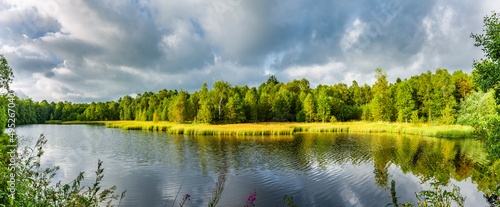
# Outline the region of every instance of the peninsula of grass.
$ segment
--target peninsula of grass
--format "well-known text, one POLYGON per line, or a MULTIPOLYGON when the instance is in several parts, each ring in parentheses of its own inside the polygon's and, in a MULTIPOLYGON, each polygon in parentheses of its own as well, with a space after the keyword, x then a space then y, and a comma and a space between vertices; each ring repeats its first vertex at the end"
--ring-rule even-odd
POLYGON ((278 122, 264 123, 221 124, 221 125, 187 123, 181 124, 170 122, 132 121, 68 121, 61 124, 102 124, 109 128, 117 128, 125 130, 162 131, 173 134, 202 135, 234 135, 238 136, 253 135, 291 135, 297 132, 308 132, 312 133, 331 132, 342 132, 346 133, 350 132, 365 133, 394 133, 418 135, 451 138, 464 138, 473 137, 474 133, 474 129, 470 126, 454 125, 439 125, 421 124, 399 123, 375 122, 348 122, 326 123, 282 123, 278 122))

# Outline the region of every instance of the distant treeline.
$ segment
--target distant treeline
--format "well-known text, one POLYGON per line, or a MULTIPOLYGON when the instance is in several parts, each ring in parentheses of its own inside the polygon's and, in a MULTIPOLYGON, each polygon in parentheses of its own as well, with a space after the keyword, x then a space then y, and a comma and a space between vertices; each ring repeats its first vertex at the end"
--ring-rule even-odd
POLYGON ((460 70, 451 74, 445 69, 437 69, 434 74, 430 71, 404 80, 398 78, 396 83, 389 83, 385 71, 376 68, 376 83, 372 86, 365 84, 361 86, 354 80, 349 88, 345 83, 337 83, 333 85, 320 85, 313 89, 307 79, 295 80, 285 83, 279 82, 274 76, 270 76, 267 81, 261 84, 258 88, 245 86, 233 86, 229 83, 224 81, 216 81, 210 90, 205 82, 201 89, 191 94, 185 91, 169 90, 164 89, 157 93, 146 92, 135 97, 125 96, 116 101, 76 104, 69 102, 34 102, 30 99, 16 99, 16 124, 29 124, 44 123, 48 120, 74 121, 125 120, 213 123, 268 122, 316 122, 362 120, 374 121, 423 122, 450 124, 455 123, 460 102, 474 91, 474 87, 468 75, 460 70))

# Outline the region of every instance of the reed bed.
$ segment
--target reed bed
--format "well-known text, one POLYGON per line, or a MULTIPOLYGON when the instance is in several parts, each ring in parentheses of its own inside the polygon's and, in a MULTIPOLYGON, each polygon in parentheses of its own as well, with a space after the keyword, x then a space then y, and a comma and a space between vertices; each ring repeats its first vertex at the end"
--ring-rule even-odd
POLYGON ((293 124, 297 131, 316 132, 347 132, 370 133, 392 133, 407 134, 439 137, 452 138, 465 138, 474 136, 474 130, 471 126, 453 125, 440 125, 418 124, 400 123, 378 122, 340 122, 336 123, 301 123, 293 124))
POLYGON ((104 125, 107 123, 104 121, 66 121, 64 122, 59 122, 59 124, 64 124, 68 125, 75 124, 81 124, 98 125, 104 125))
POLYGON ((202 135, 229 135, 238 136, 283 135, 291 135, 297 132, 322 133, 326 132, 343 133, 355 132, 360 133, 394 133, 418 135, 452 138, 464 138, 474 136, 472 127, 459 125, 439 125, 419 124, 376 122, 348 122, 326 123, 282 123, 278 122, 262 123, 223 124, 222 125, 200 124, 181 124, 169 122, 133 121, 108 121, 86 122, 73 121, 71 122, 63 122, 63 124, 104 124, 110 128, 118 128, 126 130, 163 131, 173 134, 202 135))
POLYGON ((60 124, 63 122, 60 120, 48 120, 43 123, 47 124, 60 124))

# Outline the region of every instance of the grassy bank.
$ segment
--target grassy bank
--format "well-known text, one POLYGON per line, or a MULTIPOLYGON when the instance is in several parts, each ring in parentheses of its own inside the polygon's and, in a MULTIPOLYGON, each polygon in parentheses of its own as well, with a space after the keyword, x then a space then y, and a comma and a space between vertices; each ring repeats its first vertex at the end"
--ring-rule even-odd
POLYGON ((131 121, 69 121, 62 124, 102 124, 110 128, 118 128, 126 130, 163 131, 174 134, 205 135, 290 135, 296 132, 310 132, 314 133, 325 132, 350 132, 373 133, 398 133, 420 135, 453 138, 473 137, 473 128, 468 126, 454 125, 438 125, 397 123, 367 122, 349 122, 327 123, 254 123, 232 124, 215 125, 205 124, 180 124, 169 122, 131 121))
POLYGON ((46 124, 60 124, 63 122, 60 120, 49 120, 44 122, 46 124))

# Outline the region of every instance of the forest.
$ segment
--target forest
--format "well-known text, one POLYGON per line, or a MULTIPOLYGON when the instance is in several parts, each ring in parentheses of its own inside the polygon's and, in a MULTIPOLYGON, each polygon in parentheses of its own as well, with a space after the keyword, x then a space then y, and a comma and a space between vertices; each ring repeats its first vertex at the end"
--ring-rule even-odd
MULTIPOLYGON (((273 75, 257 87, 232 85, 224 80, 216 81, 210 89, 206 82, 202 84, 201 89, 192 93, 182 91, 164 89, 158 92, 145 92, 134 97, 127 95, 115 101, 85 103, 57 102, 34 102, 30 99, 15 98, 16 124, 38 124, 56 120, 61 121, 108 121, 112 120, 165 121, 180 123, 205 123, 216 124, 270 122, 329 122, 358 120, 373 121, 440 124, 457 124, 470 125, 480 130, 487 129, 489 120, 498 116, 498 104, 500 100, 500 45, 498 29, 500 15, 495 13, 484 18, 483 34, 471 34, 476 46, 481 48, 485 54, 485 59, 474 60, 471 75, 458 70, 450 74, 447 69, 438 69, 420 74, 404 80, 398 79, 393 83, 389 83, 387 73, 379 68, 375 69, 376 82, 371 86, 365 84, 361 86, 355 80, 349 85, 342 83, 330 83, 312 88, 310 82, 305 78, 285 83, 280 81, 273 75)), ((0 54, 1 63, 0 74, 2 79, 11 82, 13 74, 5 58, 0 54)))
POLYGON ((187 122, 221 124, 227 123, 280 122, 328 122, 357 120, 418 123, 425 122, 435 124, 455 124, 465 99, 473 93, 479 93, 470 75, 459 70, 451 74, 445 69, 436 69, 434 73, 429 71, 404 80, 399 79, 394 83, 388 83, 386 72, 379 68, 375 70, 376 81, 374 85, 360 85, 354 80, 350 86, 344 83, 336 83, 332 85, 319 85, 313 89, 306 78, 285 83, 278 81, 275 76, 271 76, 257 88, 245 86, 232 85, 226 81, 216 81, 210 90, 205 82, 199 91, 192 92, 162 89, 159 93, 145 92, 132 97, 127 95, 116 101, 84 103, 58 102, 34 102, 30 99, 16 99, 17 124, 39 124, 51 120, 72 121, 76 120, 85 121, 123 120, 187 122))

